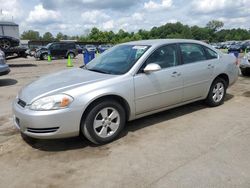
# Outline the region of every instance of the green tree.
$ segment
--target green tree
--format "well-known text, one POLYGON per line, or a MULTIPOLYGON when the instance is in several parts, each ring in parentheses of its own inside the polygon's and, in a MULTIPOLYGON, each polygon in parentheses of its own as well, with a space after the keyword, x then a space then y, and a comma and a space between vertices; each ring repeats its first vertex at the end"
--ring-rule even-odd
POLYGON ((59 32, 56 36, 56 39, 59 40, 63 40, 64 38, 64 37, 63 33, 59 32))
POLYGON ((21 36, 21 39, 26 40, 39 40, 40 39, 40 35, 38 31, 30 30, 26 31, 25 30, 21 36))
POLYGON ((54 39, 53 35, 49 32, 45 32, 47 33, 44 33, 43 38, 43 40, 48 41, 53 41, 54 39))
POLYGON ((216 20, 211 20, 213 21, 209 21, 206 26, 207 28, 215 32, 222 28, 224 25, 224 23, 220 21, 216 20))

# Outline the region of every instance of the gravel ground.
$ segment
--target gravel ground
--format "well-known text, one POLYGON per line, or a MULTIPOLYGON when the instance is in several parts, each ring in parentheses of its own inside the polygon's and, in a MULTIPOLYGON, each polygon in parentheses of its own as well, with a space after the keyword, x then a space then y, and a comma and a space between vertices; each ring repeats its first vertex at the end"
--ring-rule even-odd
MULTIPOLYGON (((214 108, 209 108, 201 102, 198 102, 147 117, 128 123, 120 139, 106 145, 97 147, 84 140, 77 138, 58 140, 35 140, 21 137, 13 126, 12 120, 11 103, 21 87, 43 75, 67 68, 66 66, 67 60, 62 59, 50 62, 42 61, 36 61, 32 58, 26 59, 15 59, 7 61, 11 68, 10 74, 0 77, 0 187, 92 187, 172 187, 226 187, 250 187, 250 77, 240 77, 236 84, 229 89, 224 105, 214 108)), ((73 62, 75 67, 82 65, 82 57, 78 56, 73 62)))

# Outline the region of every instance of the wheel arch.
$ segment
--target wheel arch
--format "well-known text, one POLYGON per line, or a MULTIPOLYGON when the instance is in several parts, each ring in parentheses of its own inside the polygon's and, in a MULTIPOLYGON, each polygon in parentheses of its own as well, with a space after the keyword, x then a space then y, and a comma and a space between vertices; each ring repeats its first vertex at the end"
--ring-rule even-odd
POLYGON ((76 55, 76 53, 74 51, 70 50, 68 50, 66 54, 66 56, 67 58, 70 53, 74 54, 75 57, 76 55))
POLYGON ((227 74, 223 73, 219 74, 213 81, 213 82, 218 78, 219 78, 223 79, 226 83, 226 88, 228 88, 229 84, 229 76, 227 74))
POLYGON ((125 113, 126 120, 126 122, 129 118, 131 111, 131 109, 128 102, 122 97, 118 95, 114 94, 111 94, 107 95, 101 96, 97 98, 90 102, 84 111, 81 118, 80 124, 83 122, 86 117, 86 116, 89 112, 92 107, 98 103, 102 101, 109 100, 114 100, 118 102, 120 104, 121 104, 124 109, 126 114, 125 113))

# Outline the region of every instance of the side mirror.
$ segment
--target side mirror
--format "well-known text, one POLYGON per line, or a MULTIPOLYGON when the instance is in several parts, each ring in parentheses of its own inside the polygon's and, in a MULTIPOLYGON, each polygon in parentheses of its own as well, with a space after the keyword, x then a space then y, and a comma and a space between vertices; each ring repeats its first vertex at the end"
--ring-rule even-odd
POLYGON ((151 63, 147 65, 144 69, 144 73, 148 74, 154 72, 161 70, 161 69, 160 65, 159 65, 155 63, 151 63))

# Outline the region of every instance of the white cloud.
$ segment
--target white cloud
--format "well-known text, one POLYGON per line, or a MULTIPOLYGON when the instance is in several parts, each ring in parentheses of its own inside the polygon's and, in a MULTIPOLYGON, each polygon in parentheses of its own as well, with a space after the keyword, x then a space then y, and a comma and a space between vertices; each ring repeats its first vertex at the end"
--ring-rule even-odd
POLYGON ((104 23, 103 22, 102 28, 105 30, 110 30, 114 29, 114 21, 112 20, 110 20, 108 21, 104 23))
POLYGON ((142 21, 144 16, 142 13, 134 13, 132 16, 132 18, 133 20, 142 21))
POLYGON ((32 0, 28 1, 14 0, 0 0, 0 9, 3 9, 3 14, 10 14, 14 15, 14 21, 19 24, 21 33, 26 30, 33 29, 42 33, 49 31, 54 34, 61 32, 70 35, 81 35, 86 30, 96 27, 102 30, 112 30, 116 32, 123 29, 129 32, 144 29, 148 30, 155 26, 159 26, 168 23, 174 23, 178 20, 184 24, 204 26, 210 21, 214 19, 218 19, 224 22, 224 28, 231 28, 236 27, 249 28, 250 12, 250 0, 193 0, 189 1, 181 0, 141 0, 137 1, 133 0, 120 1, 116 0, 105 0, 103 1, 93 0, 32 0), (41 5, 36 3, 41 1, 41 5))
MULTIPOLYGON (((224 10, 224 11, 229 9, 233 11, 233 10, 237 11, 238 6, 239 7, 243 7, 248 5, 249 7, 249 0, 203 0, 201 1, 193 0, 192 5, 193 5, 196 12, 203 13, 211 13, 217 11, 224 10)), ((246 6, 245 8, 247 8, 246 6)), ((233 13, 235 12, 231 12, 233 13)))
POLYGON ((0 8, 2 11, 2 15, 0 15, 0 19, 3 20, 9 21, 13 18, 14 20, 20 18, 22 16, 23 12, 21 8, 20 4, 18 0, 0 0, 0 8))
POLYGON ((59 21, 59 20, 61 16, 60 12, 57 11, 44 9, 43 5, 41 4, 39 4, 34 7, 34 10, 30 11, 30 12, 26 21, 33 24, 47 24, 59 21))
POLYGON ((150 0, 149 2, 144 3, 144 8, 149 11, 154 11, 158 10, 167 9, 171 7, 172 7, 173 3, 172 0, 162 0, 161 3, 158 3, 154 1, 150 0))
POLYGON ((94 10, 90 11, 87 11, 81 14, 82 21, 85 23, 89 23, 96 24, 96 23, 104 21, 110 19, 110 16, 109 16, 105 13, 99 10, 94 10))

